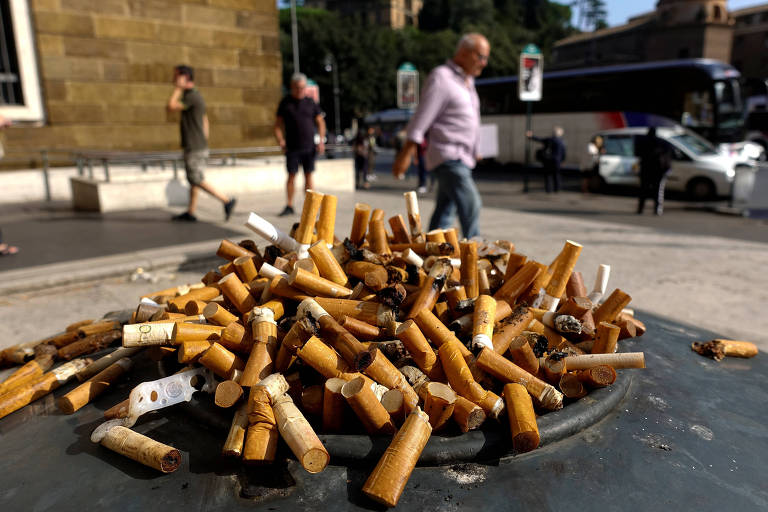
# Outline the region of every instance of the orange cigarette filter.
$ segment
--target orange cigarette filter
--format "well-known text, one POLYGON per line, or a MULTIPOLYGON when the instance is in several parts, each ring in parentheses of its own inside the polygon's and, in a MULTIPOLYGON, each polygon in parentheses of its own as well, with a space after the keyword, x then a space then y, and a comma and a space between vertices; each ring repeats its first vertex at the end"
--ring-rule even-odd
POLYGON ((353 220, 349 239, 355 246, 359 246, 363 241, 368 228, 371 209, 369 205, 364 203, 356 203, 354 209, 353 220))
POLYGON ((237 356, 218 343, 213 343, 209 349, 198 359, 200 363, 213 371, 217 375, 227 380, 234 370, 243 370, 246 364, 237 356))
POLYGON ((352 294, 352 290, 329 280, 297 267, 293 270, 288 279, 288 283, 292 286, 314 295, 336 298, 344 298, 348 297, 352 294))
POLYGON ((22 366, 6 378, 0 385, 0 395, 1 395, 31 380, 39 377, 45 373, 53 364, 53 357, 44 357, 29 361, 22 366))
POLYGON ((273 312, 266 308, 253 308, 251 320, 251 327, 254 342, 240 380, 240 384, 247 387, 254 386, 264 378, 271 374, 274 367, 273 361, 276 356, 278 342, 277 337, 277 328, 273 312))
MULTIPOLYGON (((567 239, 559 257, 558 256, 555 268, 545 290, 546 294, 552 299, 555 306, 565 291, 566 286, 578 258, 582 249, 582 245, 567 239)), ((552 309, 548 303, 544 309, 552 309)))
POLYGON ((177 351, 178 362, 183 364, 196 362, 201 355, 210 348, 213 342, 205 340, 201 340, 199 341, 187 341, 180 344, 177 351))
POLYGON ((236 272, 242 281, 246 283, 249 283, 258 277, 258 273, 252 256, 241 256, 232 261, 236 272))
POLYGON ((247 407, 249 424, 243 449, 243 461, 250 464, 268 464, 274 461, 279 435, 275 417, 273 412, 268 393, 262 387, 253 387, 250 392, 247 407))
POLYGON ((132 368, 133 364, 130 358, 122 358, 86 381, 68 393, 57 399, 56 403, 59 409, 65 414, 71 414, 83 407, 105 391, 121 376, 132 368))
MULTIPOLYGON (((528 326, 533 318, 533 315, 529 309, 524 307, 518 307, 512 312, 511 316, 503 321, 500 327, 494 335, 492 340, 493 348, 497 353, 502 354, 506 352, 514 338, 522 333, 528 326)), ((502 304, 508 304, 505 302, 498 302, 502 304)))
POLYGON ((232 261, 239 257, 254 257, 256 254, 228 240, 224 239, 221 242, 219 247, 216 252, 216 256, 232 261))
POLYGON ((474 379, 468 365, 463 357, 459 348, 460 342, 449 340, 441 345, 438 352, 443 369, 451 386, 458 394, 479 405, 481 405, 486 397, 487 393, 474 379))
POLYGON ((395 320, 395 316, 391 309, 385 305, 374 302, 368 302, 357 300, 316 297, 315 300, 329 315, 338 321, 344 316, 348 316, 367 323, 381 327, 387 327, 391 321, 395 320))
POLYGON ((324 387, 322 424, 324 432, 338 432, 342 430, 345 422, 346 401, 341 393, 342 388, 348 381, 340 378, 330 378, 326 380, 324 387))
POLYGON ((477 249, 477 242, 474 241, 460 242, 461 265, 460 269, 461 275, 461 283, 464 287, 468 298, 476 298, 479 293, 479 287, 477 269, 478 262, 477 249))
POLYGON ((367 432, 372 435, 390 435, 395 433, 396 429, 387 411, 380 403, 367 381, 362 377, 358 377, 345 384, 342 388, 342 394, 363 424, 367 432))
POLYGON ((381 255, 390 255, 392 252, 388 243, 387 234, 383 218, 370 221, 371 245, 371 250, 375 253, 381 255))
POLYGON ((470 430, 476 429, 480 427, 487 417, 485 411, 479 406, 463 397, 457 395, 453 410, 453 418, 461 430, 466 433, 470 430))
POLYGON ((323 241, 319 241, 309 248, 309 254, 317 267, 322 277, 342 286, 346 287, 349 280, 344 270, 323 241))
POLYGON ((248 290, 240 280, 235 273, 230 273, 223 277, 218 283, 222 294, 230 300, 240 313, 245 313, 257 305, 255 299, 250 294, 248 290))
POLYGON ((339 324, 360 340, 371 341, 378 339, 381 335, 381 328, 356 319, 348 316, 344 316, 339 320, 339 324))
POLYGON ((493 349, 493 345, 492 341, 497 304, 495 299, 489 295, 481 294, 476 298, 475 309, 473 315, 473 335, 472 342, 475 347, 481 346, 493 349))
POLYGON ((334 242, 334 235, 336 215, 337 205, 337 197, 333 195, 325 194, 322 198, 319 211, 319 215, 316 227, 318 241, 323 241, 331 246, 334 242))
POLYGON ((592 354, 607 353, 615 353, 617 346, 617 342, 621 329, 615 325, 605 322, 600 322, 597 327, 597 332, 594 344, 593 343, 592 354))
POLYGON ((516 383, 509 383, 504 386, 503 392, 506 403, 513 445, 514 450, 518 453, 523 453, 531 451, 538 447, 540 439, 536 418, 531 398, 525 387, 516 383))
POLYGON ((407 226, 402 216, 398 214, 394 216, 389 219, 389 223, 393 234, 393 241, 396 243, 411 243, 411 239, 408 230, 407 226))
POLYGON ((212 341, 216 341, 220 339, 225 327, 201 324, 181 323, 174 323, 172 334, 173 344, 179 344, 186 341, 200 341, 205 340, 212 341))
POLYGON ((454 410, 454 406, 458 396, 454 390, 449 386, 440 382, 427 382, 419 388, 419 395, 423 400, 424 412, 428 415, 430 424, 433 430, 437 430, 443 427, 452 416, 454 410))
POLYGON ((533 375, 537 375, 539 368, 539 361, 534 352, 526 337, 522 336, 516 336, 511 341, 508 347, 511 360, 521 368, 533 375))
POLYGON ((593 315, 595 325, 598 325, 602 322, 612 323, 624 308, 628 305, 631 300, 630 296, 621 290, 617 288, 611 294, 594 312, 593 315))
POLYGON ((497 300, 502 299, 513 305, 533 283, 535 287, 537 278, 544 272, 544 266, 534 261, 529 261, 522 266, 519 270, 508 279, 505 279, 504 283, 494 295, 497 300))
POLYGON ((389 507, 396 506, 408 480, 431 434, 431 429, 428 416, 418 409, 409 414, 405 422, 366 481, 363 487, 363 492, 370 498, 389 507))
POLYGON ((460 258, 460 247, 457 229, 455 228, 444 229, 443 234, 446 242, 450 244, 453 248, 452 257, 456 258, 460 258))
POLYGON ((399 389, 404 395, 406 411, 409 412, 415 408, 418 403, 418 395, 403 375, 379 350, 375 348, 369 351, 371 355, 370 363, 362 372, 377 382, 391 389, 399 389))
POLYGON ((437 356, 434 350, 430 345, 417 325, 414 320, 410 319, 400 325, 396 331, 396 335, 406 348, 417 366, 432 380, 444 380, 444 375, 437 356))
POLYGON ((311 190, 306 190, 299 226, 295 233, 294 237, 298 243, 307 246, 311 243, 317 215, 324 194, 311 190))
POLYGON ((108 430, 99 443, 109 449, 147 466, 158 470, 164 473, 170 473, 178 469, 181 462, 181 453, 173 447, 155 441, 148 437, 131 430, 123 426, 117 425, 108 430))
POLYGON ((297 356, 327 379, 336 378, 340 378, 347 381, 360 375, 351 371, 348 364, 337 354, 335 350, 313 335, 302 347, 297 350, 297 356))
POLYGON ((430 311, 426 310, 422 310, 414 319, 415 322, 425 336, 429 338, 432 343, 439 348, 445 343, 449 341, 455 341, 457 347, 460 351, 463 357, 467 358, 472 356, 471 352, 456 338, 455 334, 450 330, 430 311))

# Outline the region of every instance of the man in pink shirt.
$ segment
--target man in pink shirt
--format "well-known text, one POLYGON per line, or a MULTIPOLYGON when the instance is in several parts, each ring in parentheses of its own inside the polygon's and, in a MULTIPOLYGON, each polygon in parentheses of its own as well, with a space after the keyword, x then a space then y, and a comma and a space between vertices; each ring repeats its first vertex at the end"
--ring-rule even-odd
POLYGON ((393 163, 393 174, 398 178, 404 175, 418 145, 422 143, 427 133, 428 146, 425 156, 427 167, 435 176, 438 184, 437 201, 430 223, 430 229, 453 227, 454 215, 458 214, 464 237, 469 238, 479 234, 478 220, 482 203, 471 173, 476 164, 480 120, 479 101, 474 84, 474 77, 478 77, 487 64, 490 52, 490 46, 486 38, 480 34, 472 33, 463 36, 459 42, 453 58, 431 72, 422 93, 419 107, 407 127, 407 140, 393 163))

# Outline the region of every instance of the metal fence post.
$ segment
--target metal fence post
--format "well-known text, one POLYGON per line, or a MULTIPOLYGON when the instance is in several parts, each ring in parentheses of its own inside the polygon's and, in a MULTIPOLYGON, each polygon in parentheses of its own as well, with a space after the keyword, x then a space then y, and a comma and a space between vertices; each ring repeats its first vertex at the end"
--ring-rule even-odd
POLYGON ((52 200, 50 185, 49 168, 49 159, 47 150, 42 150, 41 155, 43 167, 42 171, 43 171, 44 186, 45 188, 46 201, 49 202, 52 200))

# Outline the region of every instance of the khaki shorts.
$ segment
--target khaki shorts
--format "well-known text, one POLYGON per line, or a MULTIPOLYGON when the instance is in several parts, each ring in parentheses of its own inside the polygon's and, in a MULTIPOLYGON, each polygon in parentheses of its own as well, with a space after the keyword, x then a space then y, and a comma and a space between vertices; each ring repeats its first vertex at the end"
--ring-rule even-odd
POLYGON ((204 180, 204 170, 206 166, 209 151, 207 150, 196 150, 184 151, 184 160, 186 175, 190 185, 199 186, 204 180))

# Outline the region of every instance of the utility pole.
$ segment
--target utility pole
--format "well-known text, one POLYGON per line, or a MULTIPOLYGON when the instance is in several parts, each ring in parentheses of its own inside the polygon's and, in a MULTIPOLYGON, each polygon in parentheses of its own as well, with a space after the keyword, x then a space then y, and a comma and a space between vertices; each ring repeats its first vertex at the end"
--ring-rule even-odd
POLYGON ((338 65, 334 55, 330 53, 325 56, 325 68, 326 72, 332 72, 333 91, 334 101, 334 122, 335 130, 333 143, 336 143, 338 136, 341 132, 340 105, 339 97, 340 93, 338 73, 338 65))
POLYGON ((298 34, 297 22, 296 9, 296 0, 290 0, 291 18, 292 40, 292 47, 293 59, 294 73, 300 72, 299 57, 298 34))

